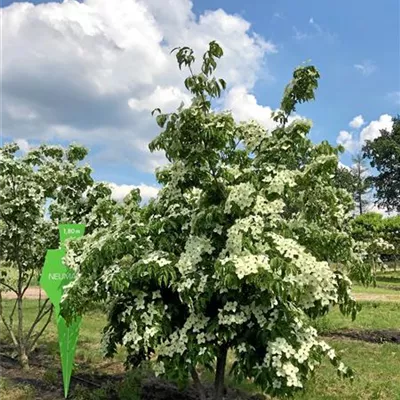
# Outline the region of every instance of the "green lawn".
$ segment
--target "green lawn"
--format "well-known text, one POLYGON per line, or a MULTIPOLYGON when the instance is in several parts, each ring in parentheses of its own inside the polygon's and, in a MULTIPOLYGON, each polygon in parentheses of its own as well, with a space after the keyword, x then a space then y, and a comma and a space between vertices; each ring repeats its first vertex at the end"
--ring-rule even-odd
MULTIPOLYGON (((305 392, 296 396, 295 400, 337 400, 341 399, 384 400, 400 400, 400 344, 373 344, 359 341, 328 338, 327 341, 341 354, 343 361, 355 370, 356 376, 353 382, 339 379, 330 364, 326 362, 309 383, 305 392)), ((321 333, 342 329, 400 329, 400 303, 365 302, 361 311, 353 323, 349 317, 343 317, 335 307, 328 315, 317 322, 317 327, 321 333)), ((90 368, 97 371, 122 371, 123 352, 121 351, 112 365, 108 362, 103 360, 100 348, 101 331, 105 321, 105 315, 98 309, 84 316, 81 328, 76 359, 78 369, 85 369, 90 368)), ((58 346, 55 323, 53 321, 39 343, 44 350, 54 358, 54 362, 58 364, 58 346)), ((11 383, 2 379, 0 383, 0 395, 4 398, 8 398, 9 394, 17 392, 11 383)), ((25 301, 25 306, 27 322, 32 321, 36 306, 36 301, 25 301)), ((250 382, 238 385, 242 388, 254 392, 258 391, 250 382)), ((4 330, 0 323, 0 337, 2 341, 6 339, 4 330)), ((4 301, 5 309, 10 310, 11 301, 4 301)), ((32 398, 28 397, 14 397, 22 400, 32 398)))
POLYGON ((389 329, 400 329, 400 303, 394 302, 390 303, 378 302, 361 302, 362 308, 353 322, 350 317, 342 315, 337 307, 336 307, 326 316, 319 319, 316 324, 320 332, 332 331, 346 329, 374 330, 389 329))
MULTIPOLYGON (((358 285, 353 285, 352 290, 355 293, 376 294, 383 294, 398 295, 400 298, 400 292, 396 290, 389 288, 374 287, 372 286, 366 287, 358 285)), ((381 285, 380 281, 377 285, 381 285)))

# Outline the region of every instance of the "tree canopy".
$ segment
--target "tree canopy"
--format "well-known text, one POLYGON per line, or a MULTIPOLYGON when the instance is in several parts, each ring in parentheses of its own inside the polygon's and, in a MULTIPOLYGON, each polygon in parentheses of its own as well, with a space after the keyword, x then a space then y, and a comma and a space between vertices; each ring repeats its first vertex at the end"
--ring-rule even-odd
POLYGON ((227 354, 231 350, 235 357, 231 372, 238 380, 252 378, 266 393, 288 395, 303 388, 308 378, 326 354, 341 376, 351 376, 351 369, 343 365, 335 351, 317 335, 312 320, 327 313, 337 303, 343 313, 355 315, 357 307, 351 295, 351 282, 346 273, 357 274, 363 258, 356 253, 349 222, 354 205, 351 194, 335 185, 334 179, 338 163, 338 150, 327 143, 314 144, 307 136, 313 124, 309 120, 295 119, 289 124, 289 118, 299 104, 314 99, 320 72, 312 65, 303 65, 295 69, 291 82, 286 86, 280 108, 273 116, 278 126, 270 133, 254 121, 236 123, 230 112, 215 112, 211 107, 212 100, 221 94, 227 84, 213 76, 218 60, 224 53, 215 41, 204 55, 200 74, 194 74, 194 53, 189 47, 175 49, 178 65, 188 67, 190 74, 184 83, 193 96, 191 105, 181 105, 175 113, 164 114, 158 109, 157 122, 162 131, 150 144, 150 150, 163 150, 170 163, 155 173, 162 187, 156 199, 141 208, 139 192, 132 192, 126 199, 122 215, 105 230, 97 231, 69 244, 65 262, 79 273, 67 289, 66 299, 63 303, 63 315, 68 318, 89 310, 96 301, 105 301, 110 308, 104 339, 106 353, 113 356, 119 344, 127 347, 127 366, 137 366, 148 359, 156 372, 185 383, 191 376, 197 385, 201 398, 205 397, 198 374, 198 366, 215 372, 215 399, 221 399, 227 354))
POLYGON ((381 130, 381 135, 372 141, 368 140, 363 148, 364 156, 370 159, 371 166, 377 169, 378 174, 370 178, 376 190, 377 203, 381 207, 387 208, 390 211, 395 211, 400 212, 400 116, 393 117, 393 125, 391 131, 385 130, 381 130))
POLYGON ((51 318, 52 308, 47 300, 39 303, 36 317, 28 332, 23 332, 23 310, 22 305, 23 297, 35 274, 38 275, 43 265, 47 249, 59 247, 58 223, 85 223, 89 233, 99 227, 107 226, 119 211, 115 201, 111 199, 111 190, 104 184, 94 182, 91 176, 91 167, 80 164, 88 153, 84 147, 74 144, 65 149, 59 146, 43 145, 33 149, 24 155, 18 155, 18 145, 12 142, 0 148, 0 262, 9 268, 2 271, 0 278, 0 302, 1 304, 1 292, 6 290, 14 292, 17 298, 11 313, 6 317, 0 304, 0 316, 18 352, 22 366, 28 367, 28 355, 34 348, 39 336, 43 333, 42 324, 46 327, 51 318), (17 326, 14 330, 13 316, 16 309, 18 317, 17 326), (16 273, 7 275, 7 271, 16 273))

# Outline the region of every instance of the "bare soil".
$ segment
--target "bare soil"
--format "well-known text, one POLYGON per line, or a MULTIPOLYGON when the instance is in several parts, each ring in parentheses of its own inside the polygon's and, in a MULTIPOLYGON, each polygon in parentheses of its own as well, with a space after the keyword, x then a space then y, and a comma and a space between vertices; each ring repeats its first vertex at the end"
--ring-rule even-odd
POLYGON ((350 329, 346 330, 341 330, 324 334, 324 336, 339 338, 351 339, 369 342, 372 343, 383 343, 387 342, 389 343, 400 344, 400 330, 355 330, 350 329))
MULTIPOLYGON (((354 297, 358 300, 369 301, 382 301, 387 302, 385 301, 393 302, 391 301, 400 302, 400 294, 385 294, 363 293, 353 293, 354 297)), ((40 293, 43 299, 47 298, 46 293, 39 287, 29 287, 25 293, 24 298, 29 299, 38 299, 40 293)), ((3 292, 1 296, 5 299, 15 299, 16 297, 15 293, 11 292, 3 292)), ((395 286, 391 287, 383 287, 389 289, 400 290, 400 288, 395 286)))
POLYGON ((387 302, 400 302, 400 294, 384 294, 364 293, 353 293, 353 295, 356 300, 363 301, 368 301, 387 302))
MULTIPOLYGON (((50 356, 45 355, 40 349, 32 355, 31 368, 27 371, 23 371, 19 366, 16 360, 6 354, 11 348, 2 342, 0 357, 0 376, 6 379, 11 386, 11 390, 14 385, 28 385, 34 389, 34 400, 63 400, 62 375, 60 369, 54 366, 59 365, 59 361, 50 356)), ((124 377, 124 373, 108 374, 102 374, 87 372, 76 372, 72 374, 68 399, 97 398, 96 390, 103 389, 100 399, 119 400, 117 389, 124 377), (90 397, 82 397, 82 390, 86 391, 90 397)), ((199 400, 197 391, 192 385, 182 391, 173 383, 154 377, 150 377, 141 381, 140 400, 199 400)), ((226 388, 225 399, 234 400, 262 400, 266 397, 259 395, 251 395, 235 389, 226 388)), ((212 386, 208 384, 205 388, 208 399, 212 399, 212 386)))
MULTIPOLYGON (((24 298, 29 299, 38 299, 40 294, 42 299, 46 299, 47 297, 46 293, 40 287, 36 286, 32 286, 27 289, 24 295, 24 298)), ((2 298, 5 299, 13 299, 17 298, 15 293, 11 291, 6 291, 8 292, 2 292, 2 298)))

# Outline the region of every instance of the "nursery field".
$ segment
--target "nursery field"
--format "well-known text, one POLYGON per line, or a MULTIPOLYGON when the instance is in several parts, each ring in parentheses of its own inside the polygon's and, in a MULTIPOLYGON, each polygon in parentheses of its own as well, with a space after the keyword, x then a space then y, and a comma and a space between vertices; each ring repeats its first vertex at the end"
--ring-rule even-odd
MULTIPOLYGON (((344 380, 338 378, 334 369, 326 362, 309 383, 306 391, 294 399, 324 400, 345 399, 363 399, 400 400, 400 290, 400 272, 388 272, 378 276, 377 287, 367 289, 356 285, 354 291, 358 298, 381 298, 388 295, 391 301, 361 301, 362 309, 355 321, 343 317, 336 308, 327 316, 317 320, 317 328, 328 343, 332 345, 342 357, 344 362, 353 368, 356 375, 354 381, 344 380)), ((126 373, 123 366, 124 353, 122 349, 113 360, 103 359, 101 349, 101 331, 105 321, 104 314, 99 308, 84 316, 76 356, 75 372, 71 384, 70 399, 77 399, 170 399, 195 399, 193 392, 179 393, 173 385, 150 377, 142 380, 140 385, 139 374, 134 371, 126 373), (143 397, 137 397, 140 386, 143 397)), ((13 400, 32 399, 62 399, 61 376, 59 368, 58 344, 55 324, 51 324, 42 337, 33 357, 30 372, 22 372, 11 358, 10 350, 3 326, 0 333, 1 347, 1 363, 0 398, 13 400)), ((248 399, 260 399, 257 389, 249 382, 238 386, 227 376, 227 384, 233 389, 227 398, 248 399)), ((37 302, 31 299, 25 301, 26 321, 27 325, 33 320, 37 302)), ((12 304, 11 300, 4 300, 4 309, 10 308, 12 304)), ((207 373, 202 376, 207 381, 207 373)))

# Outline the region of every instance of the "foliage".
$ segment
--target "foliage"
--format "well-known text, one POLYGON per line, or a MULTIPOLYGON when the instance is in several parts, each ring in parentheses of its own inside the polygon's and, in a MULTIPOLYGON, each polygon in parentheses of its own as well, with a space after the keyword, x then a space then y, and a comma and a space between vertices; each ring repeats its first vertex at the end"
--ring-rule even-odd
MULTIPOLYGON (((105 300, 109 305, 109 317, 104 336, 106 354, 113 355, 120 344, 127 348, 127 365, 136 366, 149 359, 156 373, 185 382, 192 376, 202 399, 206 398, 195 367, 200 365, 215 372, 215 399, 221 399, 227 351, 232 351, 236 359, 231 372, 238 381, 249 378, 265 392, 276 395, 289 395, 302 387, 326 354, 341 376, 351 376, 351 370, 343 364, 330 346, 318 338, 311 320, 327 313, 337 303, 343 313, 355 315, 357 307, 350 293, 351 283, 345 272, 358 275, 362 260, 355 251, 355 244, 348 224, 354 204, 348 192, 335 186, 334 177, 338 162, 338 151, 326 142, 314 145, 307 136, 312 124, 308 120, 296 119, 288 125, 290 115, 298 104, 313 99, 320 73, 312 66, 298 67, 284 93, 280 109, 274 116, 277 126, 271 133, 253 121, 237 124, 229 112, 211 111, 211 100, 219 95, 218 82, 213 76, 217 58, 222 55, 222 49, 213 41, 203 59, 202 73, 195 75, 192 70, 193 52, 185 47, 177 52, 178 63, 189 67, 191 75, 185 84, 195 97, 189 107, 182 106, 172 114, 159 114, 156 121, 163 130, 150 145, 150 150, 164 150, 170 164, 156 172, 156 178, 162 186, 157 198, 141 209, 137 192, 128 197, 121 217, 108 228, 70 243, 66 259, 67 264, 79 273, 69 287, 62 307, 65 317, 70 318, 91 308, 94 302, 105 300)), ((368 279, 368 271, 361 270, 361 279, 368 279)))
POLYGON ((335 174, 334 182, 336 187, 340 188, 345 190, 354 196, 356 189, 357 184, 357 180, 353 173, 353 171, 349 168, 338 166, 337 170, 335 174))
POLYGON ((382 207, 400 212, 400 116, 393 117, 393 126, 391 131, 381 130, 381 135, 372 141, 368 140, 363 148, 364 156, 370 159, 371 166, 377 169, 378 175, 370 178, 376 190, 376 194, 378 205, 382 207))
POLYGON ((370 212, 357 216, 352 223, 352 234, 354 239, 356 240, 366 253, 365 261, 372 263, 374 267, 381 266, 383 268, 384 264, 381 260, 384 258, 389 259, 391 258, 398 259, 400 255, 400 216, 384 217, 379 213, 370 212))
POLYGON ((368 169, 361 154, 357 154, 352 158, 353 164, 352 168, 338 167, 335 176, 335 185, 340 188, 344 189, 351 193, 356 204, 356 209, 359 214, 363 214, 365 211, 369 203, 367 196, 371 190, 371 182, 368 175, 368 169))
POLYGON ((366 196, 370 193, 371 189, 371 182, 368 175, 368 169, 364 160, 362 154, 356 154, 352 159, 353 163, 352 172, 355 177, 356 187, 355 185, 354 198, 355 202, 356 202, 359 214, 363 214, 369 202, 366 196))
POLYGON ((16 299, 15 306, 7 320, 0 303, 0 316, 18 352, 21 365, 27 368, 29 355, 51 318, 52 308, 47 300, 43 301, 39 299, 37 317, 28 331, 22 332, 23 314, 22 305, 23 297, 30 284, 43 265, 47 248, 58 248, 58 223, 86 223, 89 234, 97 227, 105 227, 119 209, 110 197, 112 191, 103 184, 94 184, 89 166, 79 164, 87 154, 87 149, 77 145, 70 145, 67 149, 57 146, 49 146, 43 145, 30 151, 21 157, 17 155, 19 147, 14 143, 4 145, 0 150, 0 261, 3 266, 0 279, 0 293, 6 290, 14 292, 16 299), (14 329, 14 314, 16 310, 18 318, 16 333, 14 329), (46 321, 45 325, 39 329, 40 321, 46 321), (9 270, 15 270, 14 274, 7 276, 9 270))

